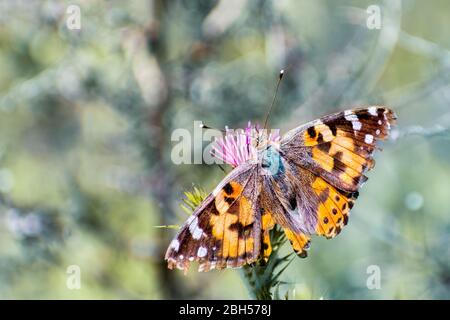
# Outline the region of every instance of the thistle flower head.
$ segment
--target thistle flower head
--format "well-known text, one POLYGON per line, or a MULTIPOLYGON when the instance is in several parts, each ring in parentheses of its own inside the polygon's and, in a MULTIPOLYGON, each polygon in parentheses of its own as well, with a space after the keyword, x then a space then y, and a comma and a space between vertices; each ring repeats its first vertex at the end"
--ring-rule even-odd
POLYGON ((211 151, 212 155, 223 162, 235 167, 250 160, 257 160, 257 153, 258 149, 268 144, 279 143, 280 139, 279 129, 275 129, 268 133, 267 130, 263 129, 257 124, 252 126, 251 122, 249 121, 247 126, 244 130, 240 129, 233 130, 225 126, 225 136, 220 138, 216 139, 211 151))

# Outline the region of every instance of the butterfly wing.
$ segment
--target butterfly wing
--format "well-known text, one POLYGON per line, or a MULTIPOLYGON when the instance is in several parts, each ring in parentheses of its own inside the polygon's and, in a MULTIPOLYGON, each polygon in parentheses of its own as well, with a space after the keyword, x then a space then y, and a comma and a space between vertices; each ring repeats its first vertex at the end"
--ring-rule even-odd
POLYGON ((280 148, 283 155, 287 159, 321 177, 335 187, 348 192, 356 192, 360 186, 368 178, 363 174, 374 166, 374 161, 372 155, 378 140, 384 140, 388 135, 391 125, 395 123, 396 116, 393 111, 385 107, 371 106, 372 107, 348 110, 323 117, 292 130, 283 137, 280 148))
MULTIPOLYGON (((284 232, 290 232, 302 236, 316 234, 331 238, 337 236, 348 221, 349 210, 353 207, 354 201, 358 197, 358 192, 346 192, 335 187, 321 177, 314 174, 308 170, 300 167, 293 163, 287 160, 285 164, 286 174, 289 180, 289 191, 286 193, 288 201, 280 199, 288 212, 297 212, 297 221, 286 227, 284 232)), ((287 185, 286 181, 281 180, 276 183, 287 185)))
POLYGON ((378 140, 384 140, 388 135, 390 127, 395 122, 396 116, 392 111, 384 107, 373 106, 368 108, 355 109, 333 114, 311 122, 292 130, 285 135, 280 144, 280 153, 283 159, 285 168, 285 174, 282 179, 276 179, 275 183, 287 191, 279 199, 287 211, 298 211, 297 221, 284 228, 293 233, 318 234, 330 238, 337 235, 348 221, 349 210, 353 207, 354 200, 358 197, 358 188, 368 178, 363 174, 374 166, 373 154, 378 140))
POLYGON ((271 247, 269 235, 269 231, 274 227, 275 223, 279 224, 282 228, 287 238, 290 242, 295 252, 301 257, 307 257, 306 251, 309 247, 310 239, 298 218, 301 216, 295 213, 297 205, 292 205, 292 199, 296 200, 296 196, 295 192, 290 186, 289 175, 282 175, 262 175, 262 185, 260 197, 260 205, 262 209, 263 242, 264 252, 264 258, 267 259, 270 255, 271 251, 271 247))
POLYGON ((200 205, 189 218, 172 241, 166 253, 165 257, 171 270, 175 267, 186 271, 192 261, 199 261, 199 271, 208 271, 215 268, 220 269, 227 267, 238 267, 255 261, 260 257, 261 243, 261 218, 258 200, 259 195, 257 166, 253 164, 243 164, 232 171, 200 205))

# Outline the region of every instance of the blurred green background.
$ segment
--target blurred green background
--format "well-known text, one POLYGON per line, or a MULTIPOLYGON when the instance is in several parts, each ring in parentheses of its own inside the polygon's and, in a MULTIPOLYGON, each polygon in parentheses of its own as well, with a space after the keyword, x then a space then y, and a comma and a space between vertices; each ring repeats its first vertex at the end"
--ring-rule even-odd
POLYGON ((249 120, 262 122, 273 93, 279 69, 286 71, 270 126, 285 131, 327 113, 358 105, 381 104, 394 108, 399 119, 391 141, 386 142, 352 212, 350 222, 340 236, 331 241, 314 237, 308 259, 295 259, 281 278, 287 283, 280 288, 292 299, 450 299, 450 164, 450 1, 312 1, 276 0, 168 1, 0 1, 0 299, 64 299, 95 298, 99 299, 248 298, 247 292, 236 269, 198 273, 192 268, 186 277, 179 271, 168 271, 162 257, 175 230, 154 228, 158 225, 181 224, 187 216, 179 208, 183 192, 195 185, 211 191, 224 175, 217 166, 173 164, 170 157, 172 148, 171 133, 179 127, 193 131, 193 120, 201 120, 214 127, 243 127, 249 120), (68 5, 77 4, 81 11, 81 30, 71 30, 66 26, 68 5), (366 24, 368 5, 378 5, 381 10, 381 29, 369 29, 366 24), (81 289, 71 291, 67 286, 68 266, 77 265, 81 271, 81 289), (381 289, 367 289, 368 266, 379 266, 381 274, 381 289))

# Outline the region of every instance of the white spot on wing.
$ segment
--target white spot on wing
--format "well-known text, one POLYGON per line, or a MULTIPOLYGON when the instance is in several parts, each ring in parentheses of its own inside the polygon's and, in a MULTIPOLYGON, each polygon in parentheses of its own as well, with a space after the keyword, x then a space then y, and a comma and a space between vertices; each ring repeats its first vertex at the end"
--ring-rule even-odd
POLYGON ((194 215, 192 215, 186 220, 186 224, 189 225, 190 225, 192 221, 196 218, 194 215))
POLYGON ((371 107, 369 107, 368 110, 369 114, 374 115, 372 116, 377 116, 377 108, 373 106, 371 107))
POLYGON ((201 248, 200 246, 197 252, 197 256, 201 258, 205 257, 207 253, 207 249, 206 248, 201 246, 201 248))
POLYGON ((198 225, 198 218, 196 217, 194 217, 189 225, 189 230, 192 235, 193 239, 197 240, 200 239, 203 233, 203 231, 198 225))
POLYGON ((200 239, 203 233, 203 230, 200 228, 198 226, 192 234, 193 239, 197 239, 196 240, 200 239))
POLYGON ((365 143, 370 144, 373 142, 373 136, 369 134, 366 134, 365 137, 365 143))
POLYGON ((179 241, 177 239, 175 239, 171 241, 170 248, 172 248, 176 253, 179 249, 180 244, 179 241))
POLYGON ((378 128, 376 131, 376 135, 379 135, 380 134, 380 130, 378 128))
POLYGON ((361 131, 362 123, 358 121, 357 121, 353 121, 352 124, 353 130, 359 131, 360 129, 361 131))
POLYGON ((344 116, 347 121, 358 121, 358 117, 353 113, 354 112, 350 110, 346 110, 345 112, 344 110, 344 116))
POLYGON ((198 217, 194 216, 191 216, 187 221, 186 223, 189 225, 189 229, 192 234, 193 232, 197 226, 198 224, 198 217))

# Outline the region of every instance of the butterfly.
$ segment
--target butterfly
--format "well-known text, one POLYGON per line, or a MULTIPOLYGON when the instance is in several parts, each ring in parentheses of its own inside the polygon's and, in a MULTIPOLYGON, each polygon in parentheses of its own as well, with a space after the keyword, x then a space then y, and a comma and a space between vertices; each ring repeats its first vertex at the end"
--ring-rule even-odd
MULTIPOLYGON (((178 268, 186 271, 194 260, 199 263, 199 271, 208 271, 212 269, 234 268, 253 263, 261 259, 267 260, 272 252, 269 232, 276 224, 282 228, 294 251, 301 257, 306 257, 312 234, 332 238, 339 234, 348 221, 350 211, 359 195, 358 190, 367 179, 365 173, 374 167, 373 153, 377 148, 377 141, 388 138, 391 125, 395 124, 396 114, 385 106, 371 106, 366 108, 357 108, 325 116, 295 128, 279 139, 266 139, 265 143, 257 147, 254 155, 234 168, 203 201, 194 211, 171 242, 165 256, 169 269, 178 268)), ((264 139, 261 135, 257 140, 264 139)))

